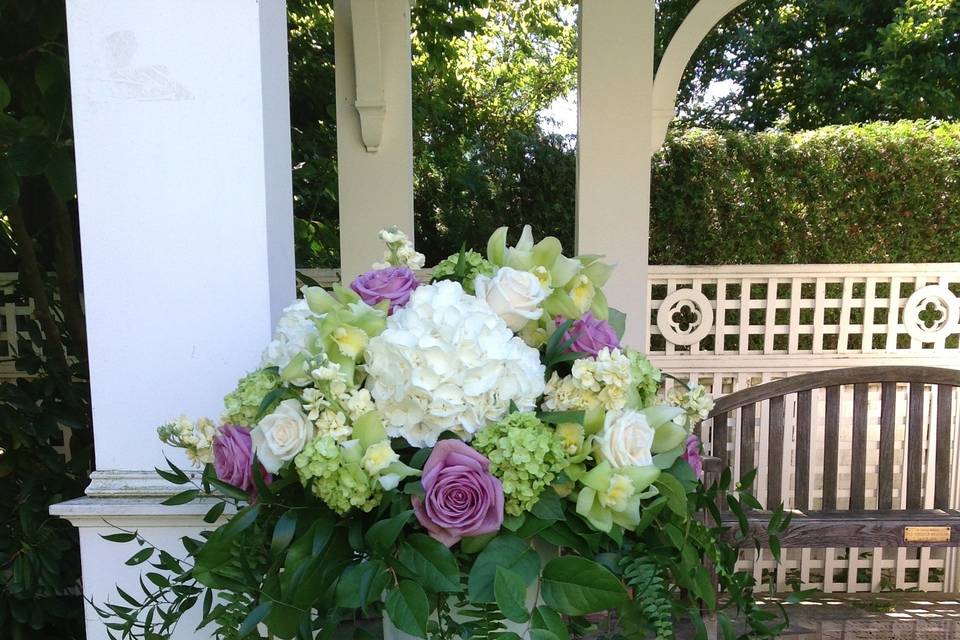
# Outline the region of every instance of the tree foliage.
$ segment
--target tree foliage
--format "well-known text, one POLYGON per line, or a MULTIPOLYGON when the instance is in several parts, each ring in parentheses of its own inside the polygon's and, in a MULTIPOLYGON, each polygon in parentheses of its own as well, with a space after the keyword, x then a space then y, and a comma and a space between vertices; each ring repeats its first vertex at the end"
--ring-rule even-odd
MULTIPOLYGON (((813 0, 801 2, 782 2, 775 0, 750 0, 724 19, 697 50, 682 87, 681 104, 686 121, 699 125, 761 130, 775 127, 796 130, 880 120, 955 118, 960 114, 960 6, 955 0, 813 0), (704 94, 714 81, 734 82, 734 91, 714 104, 704 101, 704 94)), ((693 4, 694 0, 659 0, 657 13, 662 25, 657 37, 660 51, 665 47, 667 39, 693 4)))
POLYGON ((15 353, 7 354, 28 377, 0 383, 0 628, 8 638, 67 639, 84 636, 82 600, 79 591, 80 569, 76 530, 66 521, 49 516, 48 505, 81 495, 90 465, 89 393, 86 374, 84 317, 80 301, 79 266, 76 243, 75 185, 66 52, 65 16, 62 0, 0 1, 0 213, 0 244, 3 268, 20 273, 9 303, 34 306, 33 319, 13 329, 23 332, 15 353))
MULTIPOLYGON (((576 76, 576 34, 572 19, 572 0, 541 0, 519 3, 508 0, 422 0, 412 7, 413 90, 415 199, 418 245, 432 263, 455 251, 462 243, 483 241, 509 214, 515 224, 529 223, 540 233, 559 231, 560 239, 572 247, 574 180, 569 141, 544 134, 538 123, 539 114, 554 100, 572 90, 576 76)), ((339 257, 336 169, 336 147, 332 9, 330 0, 296 0, 289 3, 291 30, 290 51, 295 203, 298 264, 305 266, 337 266, 339 257)))

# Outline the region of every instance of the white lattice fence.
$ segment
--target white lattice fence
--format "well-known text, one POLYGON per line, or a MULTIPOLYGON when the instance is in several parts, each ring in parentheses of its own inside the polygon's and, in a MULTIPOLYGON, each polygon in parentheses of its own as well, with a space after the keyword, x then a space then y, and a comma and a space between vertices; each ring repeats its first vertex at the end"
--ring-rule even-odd
MULTIPOLYGON (((803 265, 686 267, 663 266, 652 268, 650 288, 651 327, 649 341, 651 359, 660 367, 676 375, 700 381, 719 396, 760 383, 803 372, 858 365, 922 365, 960 368, 960 264, 928 264, 924 265, 803 265)), ((740 565, 753 571, 756 578, 783 591, 791 580, 829 592, 879 591, 893 589, 949 590, 958 588, 957 554, 953 551, 896 549, 785 549, 780 567, 767 552, 757 559, 744 553, 740 565)), ((849 496, 851 415, 841 415, 839 508, 849 496)), ((879 406, 869 408, 867 489, 876 488, 879 441, 879 406)), ((897 415, 895 483, 904 483, 905 415, 897 415)), ((790 460, 795 439, 795 398, 788 397, 783 454, 790 460)), ((822 454, 823 424, 822 401, 813 418, 812 455, 822 454)), ((757 460, 765 460, 768 422, 765 406, 758 417, 757 460)), ((792 508, 793 466, 782 465, 785 504, 792 508)), ((767 468, 761 468, 755 486, 761 502, 765 497, 767 468)), ((811 497, 816 501, 822 492, 822 475, 812 475, 811 497)), ((928 433, 934 411, 931 397, 926 398, 925 425, 928 433)), ((735 432, 729 445, 736 472, 739 443, 735 432)), ((960 442, 956 431, 959 419, 954 398, 953 443, 960 442)), ((953 485, 954 504, 960 503, 957 475, 953 485)), ((925 472, 926 486, 932 486, 933 469, 925 472)), ((705 437, 708 448, 714 447, 709 432, 705 437)))

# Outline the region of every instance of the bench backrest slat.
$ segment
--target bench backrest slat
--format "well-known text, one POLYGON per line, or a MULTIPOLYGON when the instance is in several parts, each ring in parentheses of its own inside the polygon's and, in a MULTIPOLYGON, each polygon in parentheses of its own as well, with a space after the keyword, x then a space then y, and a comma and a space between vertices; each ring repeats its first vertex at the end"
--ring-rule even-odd
MULTIPOLYGON (((948 457, 951 449, 950 445, 953 387, 946 385, 937 385, 936 442, 936 450, 939 456, 942 451, 948 457)), ((940 509, 946 509, 950 508, 949 492, 950 488, 950 470, 949 465, 945 460, 942 464, 938 459, 935 475, 935 492, 934 507, 940 509)))
POLYGON ((745 389, 718 399, 712 415, 713 454, 725 466, 732 466, 730 439, 739 445, 735 448, 740 476, 760 466, 759 478, 766 483, 766 508, 774 508, 785 498, 785 480, 793 479, 793 509, 834 511, 841 507, 852 510, 904 508, 917 511, 927 506, 942 509, 952 508, 950 467, 955 429, 953 395, 960 382, 960 370, 919 367, 857 367, 796 376, 745 389), (876 502, 868 498, 873 488, 868 489, 869 442, 872 403, 879 401, 879 455, 877 459, 876 502), (841 437, 850 439, 851 455, 843 460, 844 468, 849 460, 849 501, 840 502, 841 437), (768 428, 765 432, 767 447, 759 447, 764 457, 757 459, 758 424, 765 406, 768 428), (898 428, 906 427, 903 458, 897 463, 898 428), (822 472, 822 502, 815 502, 812 485, 822 472), (894 500, 901 472, 906 478, 902 502, 894 500), (823 425, 822 460, 814 438, 819 424, 823 425), (795 396, 795 432, 787 431, 787 419, 792 417, 795 396), (843 407, 842 402, 852 402, 852 406, 843 407))
POLYGON ((729 454, 727 446, 728 440, 728 414, 724 412, 714 415, 713 420, 712 455, 720 461, 721 468, 727 468, 729 465, 729 454))
POLYGON ((828 511, 837 509, 838 458, 839 451, 840 386, 834 385, 826 388, 824 451, 823 502, 823 509, 828 511))
POLYGON ((797 393, 797 419, 795 477, 795 487, 794 491, 796 508, 801 509, 809 509, 810 463, 811 434, 812 428, 811 418, 812 414, 812 390, 804 390, 797 393))
POLYGON ((897 384, 890 382, 884 382, 881 387, 881 403, 880 426, 878 500, 878 509, 892 509, 893 501, 894 462, 896 422, 896 404, 897 384))
POLYGON ((741 475, 753 470, 756 466, 754 453, 756 442, 756 404, 749 404, 741 408, 740 429, 740 465, 741 475))
POLYGON ((768 465, 767 484, 767 497, 768 503, 777 504, 782 501, 782 472, 784 464, 783 448, 785 416, 785 404, 783 395, 770 400, 769 407, 768 465))
POLYGON ((856 383, 854 387, 853 424, 851 444, 852 449, 851 468, 850 509, 855 510, 863 510, 865 506, 865 482, 867 442, 868 392, 869 388, 866 383, 856 383))
POLYGON ((906 509, 919 509, 923 507, 921 494, 923 475, 923 430, 924 426, 923 411, 924 385, 913 381, 909 386, 908 414, 907 457, 907 472, 906 509))

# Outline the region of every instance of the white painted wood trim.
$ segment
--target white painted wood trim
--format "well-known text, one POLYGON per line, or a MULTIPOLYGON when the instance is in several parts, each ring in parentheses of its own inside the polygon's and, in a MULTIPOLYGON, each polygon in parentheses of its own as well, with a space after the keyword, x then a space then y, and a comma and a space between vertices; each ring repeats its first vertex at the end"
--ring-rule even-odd
POLYGON ((652 91, 652 115, 651 152, 655 152, 663 144, 668 126, 676 115, 675 106, 676 99, 684 71, 696 49, 717 23, 726 15, 746 0, 702 0, 696 4, 683 21, 671 39, 662 57, 657 69, 652 91))

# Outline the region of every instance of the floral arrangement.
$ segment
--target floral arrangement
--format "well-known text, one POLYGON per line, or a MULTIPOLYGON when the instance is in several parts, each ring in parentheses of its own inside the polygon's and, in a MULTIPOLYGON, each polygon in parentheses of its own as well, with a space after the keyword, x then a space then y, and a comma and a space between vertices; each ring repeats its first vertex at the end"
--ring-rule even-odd
MULTIPOLYGON (((427 284, 415 276, 425 261, 399 229, 383 230, 384 261, 345 287, 304 286, 301 298, 285 309, 257 370, 245 375, 225 398, 221 420, 180 418, 158 429, 162 442, 183 449, 202 474, 191 474, 173 465, 157 472, 173 483, 193 486, 167 500, 168 505, 208 500, 207 522, 218 526, 197 539, 184 538, 185 558, 155 548, 136 532, 122 531, 107 538, 142 546, 129 564, 154 563, 140 598, 120 590, 124 603, 99 607, 114 637, 167 638, 188 608, 202 607, 202 625, 219 638, 315 638, 378 614, 403 633, 423 638, 482 638, 560 640, 598 631, 592 614, 614 610, 621 634, 673 637, 673 620, 688 616, 701 628, 701 611, 719 610, 709 565, 760 636, 778 629, 751 604, 752 577, 735 571, 736 546, 704 516, 730 486, 729 474, 705 488, 700 443, 692 431, 714 406, 704 387, 673 380, 622 341, 625 316, 609 306, 602 289, 613 268, 595 256, 566 257, 555 237, 534 242, 527 226, 516 245, 508 247, 506 227, 493 234, 484 255, 467 249, 439 263, 427 284)), ((742 485, 727 498, 731 505, 752 504, 742 485)))

